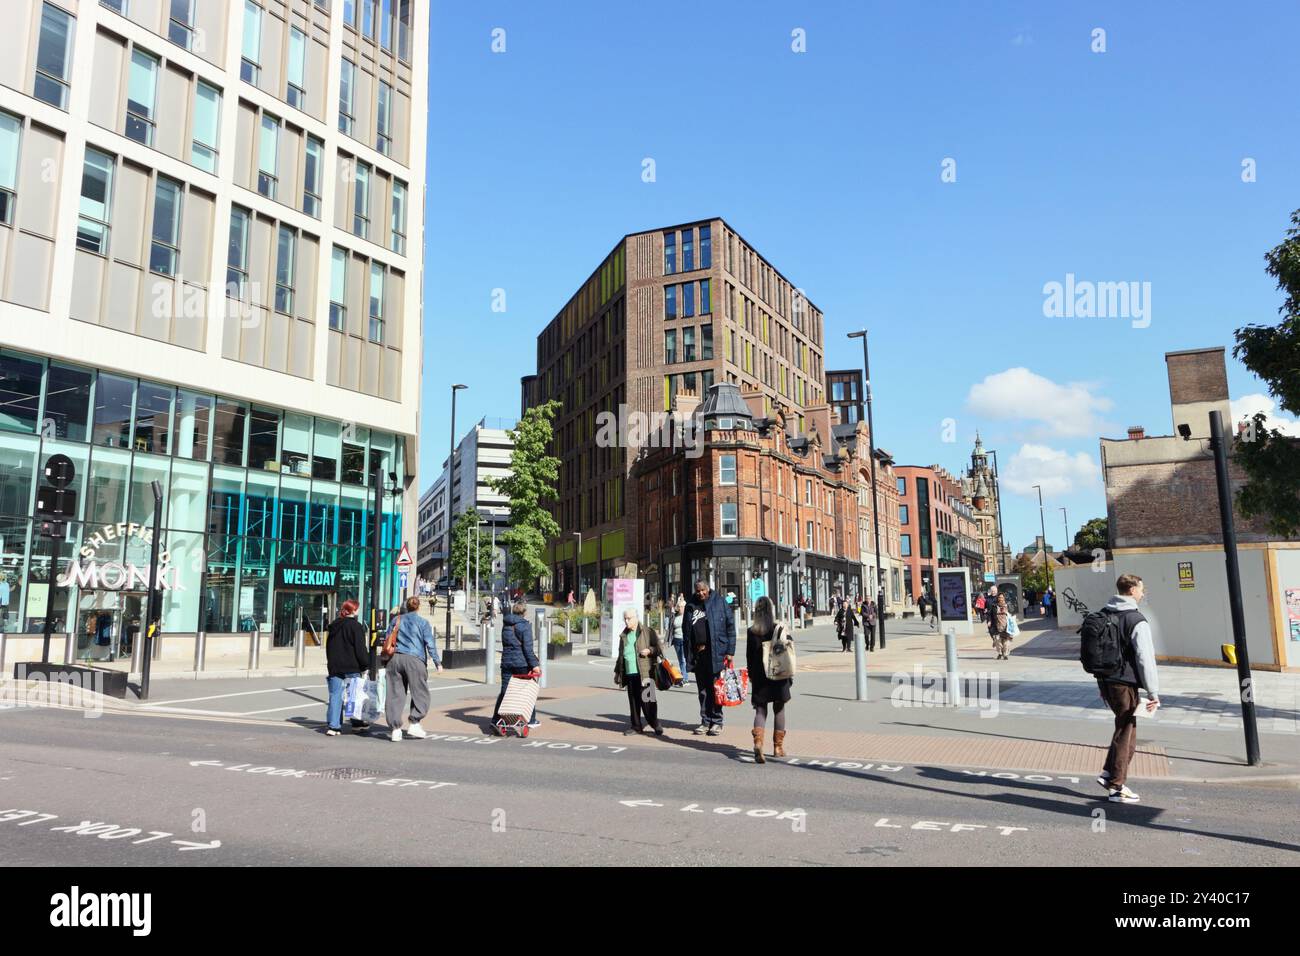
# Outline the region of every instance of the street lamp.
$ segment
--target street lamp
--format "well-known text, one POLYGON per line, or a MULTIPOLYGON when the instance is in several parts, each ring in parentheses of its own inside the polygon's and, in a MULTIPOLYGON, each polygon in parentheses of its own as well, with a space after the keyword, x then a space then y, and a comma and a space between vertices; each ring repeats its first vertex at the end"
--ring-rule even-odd
POLYGON ((581 549, 582 545, 582 535, 581 531, 571 532, 578 540, 575 555, 575 581, 574 586, 575 600, 581 601, 582 597, 580 574, 581 549))
POLYGON ((1040 484, 1031 486, 1038 491, 1039 504, 1040 508, 1040 529, 1042 533, 1040 551, 1043 557, 1044 569, 1047 576, 1048 588, 1054 587, 1054 581, 1048 561, 1046 547, 1045 526, 1041 488, 1040 484))
MULTIPOLYGON (((867 329, 848 333, 849 339, 858 338, 862 340, 863 353, 864 391, 868 420, 868 451, 871 462, 871 472, 873 515, 873 525, 877 582, 876 617, 880 649, 885 649, 884 602, 884 575, 880 555, 879 522, 880 516, 877 483, 877 465, 874 444, 874 432, 872 390, 870 380, 867 329)), ((864 652, 861 640, 855 642, 855 668, 857 699, 864 702, 867 698, 867 691, 864 652)))
POLYGON ((1060 510, 1062 511, 1065 536, 1065 549, 1068 550, 1070 546, 1070 540, 1068 532, 1068 516, 1066 508, 1063 506, 1060 510))
POLYGON ((452 490, 454 481, 456 441, 455 436, 456 392, 469 386, 462 384, 451 384, 451 395, 450 445, 447 480, 445 489, 446 499, 446 568, 448 583, 445 624, 445 648, 451 650, 452 610, 452 590, 450 586, 452 565, 452 490))

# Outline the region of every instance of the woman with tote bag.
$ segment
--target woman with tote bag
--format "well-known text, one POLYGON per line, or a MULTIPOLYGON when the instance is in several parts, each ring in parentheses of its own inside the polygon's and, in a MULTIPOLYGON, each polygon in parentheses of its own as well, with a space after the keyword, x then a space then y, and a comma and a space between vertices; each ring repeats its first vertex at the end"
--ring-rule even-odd
POLYGON ((755 603, 752 622, 747 631, 746 658, 751 690, 751 700, 755 713, 752 731, 755 763, 766 763, 763 751, 769 704, 774 710, 773 756, 785 757, 784 742, 786 734, 785 705, 790 701, 794 667, 793 638, 776 619, 775 605, 769 597, 763 596, 755 603))

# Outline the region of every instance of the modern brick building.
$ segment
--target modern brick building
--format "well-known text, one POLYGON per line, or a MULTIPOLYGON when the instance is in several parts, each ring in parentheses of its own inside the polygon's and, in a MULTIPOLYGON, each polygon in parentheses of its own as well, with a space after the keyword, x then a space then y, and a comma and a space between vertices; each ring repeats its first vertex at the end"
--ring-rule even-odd
POLYGON ((926 466, 897 466, 895 470, 900 503, 900 530, 904 568, 904 594, 915 601, 924 593, 936 594, 936 569, 944 567, 969 567, 973 586, 983 578, 984 561, 975 514, 965 496, 962 482, 938 465, 926 466))
POLYGON ((616 441, 598 441, 602 416, 667 414, 677 394, 704 395, 713 384, 728 383, 758 396, 761 415, 772 415, 778 405, 785 408, 790 429, 803 434, 809 413, 824 406, 823 315, 802 292, 723 219, 713 218, 630 234, 622 238, 537 339, 537 373, 521 379, 522 409, 556 399, 562 402, 553 450, 562 462, 555 516, 562 530, 550 553, 551 581, 543 582, 561 594, 576 586, 581 594, 643 550, 633 537, 638 533, 637 488, 626 481, 638 449, 621 434, 616 441))
POLYGON ((797 592, 812 599, 817 613, 826 613, 832 594, 858 594, 862 588, 858 511, 859 486, 852 457, 832 433, 828 408, 820 409, 807 437, 790 437, 783 410, 770 417, 760 415, 765 396, 755 391, 743 398, 737 385, 716 382, 699 408, 693 396, 679 393, 678 414, 683 418, 696 417, 703 427, 701 455, 674 448, 645 448, 633 466, 632 477, 638 491, 636 563, 646 570, 647 594, 652 598, 690 591, 695 580, 707 578, 722 592, 734 594, 737 605, 748 618, 750 581, 761 577, 783 611, 797 592))
POLYGON ((866 419, 863 374, 859 368, 851 370, 834 370, 826 372, 826 395, 836 422, 848 425, 853 425, 866 419))
POLYGON ((30 633, 43 627, 52 542, 32 529, 40 465, 57 452, 74 461, 78 504, 54 559, 60 574, 49 613, 56 631, 75 633, 78 658, 121 658, 143 613, 144 588, 90 568, 148 565, 140 529, 153 526, 152 482, 164 489, 163 543, 174 583, 162 596, 163 654, 191 658, 196 633, 206 633, 209 652, 248 647, 254 632, 269 646, 289 645, 306 620, 319 632, 344 598, 359 597, 367 610, 376 566, 384 605, 400 592, 392 566, 399 547, 415 542, 415 469, 422 356, 421 293, 429 34, 428 0, 6 0, 0 46, 0 554, 5 630, 30 633), (375 473, 386 484, 379 528, 372 519, 375 473))

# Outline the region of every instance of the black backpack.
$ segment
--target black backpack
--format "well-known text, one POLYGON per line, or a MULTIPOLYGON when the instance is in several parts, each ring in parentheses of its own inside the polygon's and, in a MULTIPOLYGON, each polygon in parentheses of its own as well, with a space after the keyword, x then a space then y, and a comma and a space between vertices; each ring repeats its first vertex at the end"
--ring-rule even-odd
POLYGON ((1130 656, 1125 625, 1128 613, 1104 608, 1085 615, 1080 631, 1080 661, 1085 671, 1097 678, 1114 678, 1122 674, 1130 656))

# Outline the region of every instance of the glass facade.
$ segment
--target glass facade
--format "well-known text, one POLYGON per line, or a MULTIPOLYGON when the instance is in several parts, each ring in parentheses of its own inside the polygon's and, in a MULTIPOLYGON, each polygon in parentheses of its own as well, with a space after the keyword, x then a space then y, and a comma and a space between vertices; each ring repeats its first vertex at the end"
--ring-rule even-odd
MULTIPOLYGON (((355 598, 368 609, 374 550, 372 471, 404 473, 405 440, 400 436, 0 349, 0 626, 7 632, 38 633, 44 626, 51 541, 32 528, 38 470, 53 453, 65 454, 74 462, 77 510, 59 547, 57 573, 61 579, 72 562, 148 567, 150 548, 143 537, 121 528, 153 528, 155 480, 163 490, 161 549, 167 554, 172 586, 163 591, 163 633, 264 631, 279 645, 290 644, 302 614, 330 617, 344 599, 355 598), (291 574, 278 586, 281 568, 327 569, 332 586, 310 593, 291 574)), ((53 595, 54 631, 76 630, 78 657, 96 659, 126 655, 141 625, 144 594, 138 581, 106 588, 104 573, 93 587, 72 578, 53 595)), ((379 540, 382 591, 391 607, 399 595, 392 566, 401 542, 401 496, 384 498, 379 540)))

